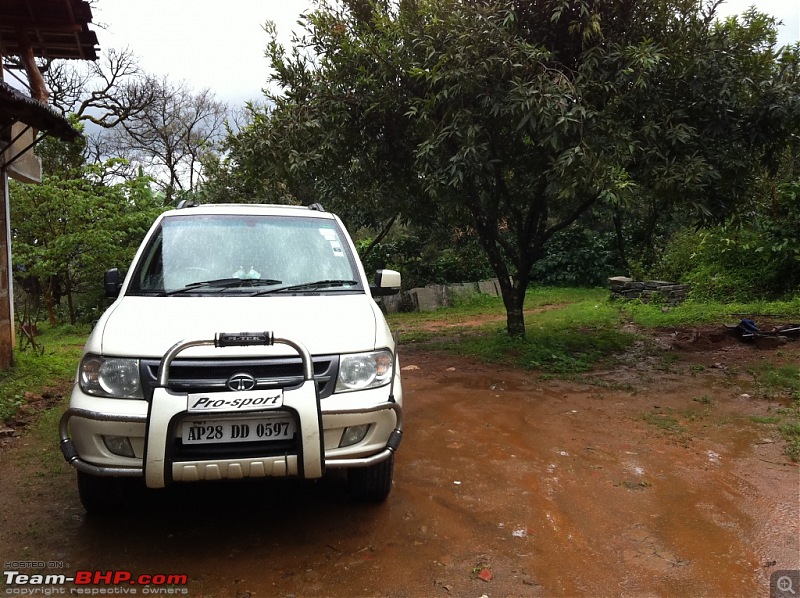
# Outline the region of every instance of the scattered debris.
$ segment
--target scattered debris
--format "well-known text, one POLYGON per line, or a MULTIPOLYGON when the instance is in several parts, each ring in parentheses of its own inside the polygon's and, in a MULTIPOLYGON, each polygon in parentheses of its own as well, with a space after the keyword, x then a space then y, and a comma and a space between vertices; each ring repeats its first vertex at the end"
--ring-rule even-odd
POLYGON ((472 569, 472 575, 486 582, 493 580, 493 575, 491 571, 491 566, 488 562, 487 563, 488 559, 482 560, 486 558, 485 555, 472 569))
POLYGON ((517 528, 512 532, 512 536, 518 538, 523 538, 527 537, 529 531, 525 528, 517 528))
POLYGON ((724 325, 728 332, 744 342, 753 342, 758 348, 769 349, 775 348, 787 342, 791 338, 800 338, 800 324, 795 323, 775 326, 769 331, 761 329, 755 321, 749 318, 743 318, 737 325, 724 325))
POLYGON ((486 582, 488 582, 492 580, 493 579, 493 575, 489 569, 487 568, 483 568, 477 575, 478 578, 486 582))
POLYGON ((401 368, 401 371, 415 371, 420 369, 418 366, 414 365, 409 365, 401 368))

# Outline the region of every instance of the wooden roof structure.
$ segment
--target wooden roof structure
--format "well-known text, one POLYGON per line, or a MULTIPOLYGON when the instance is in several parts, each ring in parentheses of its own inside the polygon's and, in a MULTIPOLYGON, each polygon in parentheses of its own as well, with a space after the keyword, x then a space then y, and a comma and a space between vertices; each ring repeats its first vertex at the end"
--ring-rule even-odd
MULTIPOLYGON (((46 60, 59 59, 96 60, 98 40, 96 34, 88 26, 92 19, 91 7, 86 0, 0 0, 0 68, 4 57, 17 56, 26 53, 32 57, 42 58, 46 60)), ((9 132, 17 122, 29 129, 37 131, 41 134, 33 140, 32 146, 45 135, 50 135, 66 141, 73 141, 79 134, 68 121, 47 105, 22 93, 13 87, 3 82, 0 75, 0 150, 9 149, 16 141, 9 132)), ((0 167, 4 167, 15 160, 16 156, 9 156, 0 151, 0 167)), ((40 78, 34 64, 34 73, 40 78)))
MULTIPOLYGON (((0 133, 15 122, 20 122, 32 128, 65 141, 73 141, 80 135, 65 118, 49 107, 25 95, 4 82, 0 81, 0 133)), ((6 165, 0 152, 0 166, 6 165)), ((0 140, 0 147, 4 147, 5 143, 0 140)), ((9 162, 13 161, 12 157, 7 157, 9 162)))
POLYGON ((98 60, 97 52, 98 40, 95 32, 90 30, 88 25, 92 20, 92 12, 89 3, 84 0, 1 0, 0 5, 0 56, 20 55, 20 40, 27 40, 33 48, 34 55, 46 59, 65 59, 98 60))

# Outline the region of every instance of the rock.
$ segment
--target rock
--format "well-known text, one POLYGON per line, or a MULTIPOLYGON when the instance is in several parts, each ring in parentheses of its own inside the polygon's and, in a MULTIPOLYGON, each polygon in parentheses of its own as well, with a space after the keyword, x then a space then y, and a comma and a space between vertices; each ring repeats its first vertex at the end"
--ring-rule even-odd
POLYGON ((436 291, 430 288, 416 288, 409 291, 414 308, 418 311, 435 311, 439 306, 439 304, 436 291))
POLYGON ((489 569, 488 568, 484 568, 478 573, 477 577, 482 580, 486 582, 488 582, 492 580, 493 579, 493 575, 489 569))
POLYGON ((479 281, 478 283, 479 293, 486 294, 492 296, 499 296, 497 288, 497 283, 496 279, 489 279, 491 280, 479 281))

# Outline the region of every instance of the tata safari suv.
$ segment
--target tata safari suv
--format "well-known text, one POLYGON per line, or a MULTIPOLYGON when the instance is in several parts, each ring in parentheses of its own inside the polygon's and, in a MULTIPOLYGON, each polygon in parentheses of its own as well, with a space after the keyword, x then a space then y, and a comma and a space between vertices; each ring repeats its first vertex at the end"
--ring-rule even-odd
POLYGON ((87 511, 113 509, 129 478, 138 478, 150 489, 194 481, 284 476, 319 478, 328 470, 346 469, 350 489, 358 499, 385 500, 392 486, 394 455, 402 436, 402 391, 395 343, 374 296, 399 291, 400 274, 379 269, 371 286, 341 220, 318 206, 210 205, 171 210, 161 215, 148 232, 123 282, 117 270, 106 272, 106 292, 117 298, 96 324, 86 344, 69 405, 60 423, 61 445, 65 457, 77 470, 79 495, 87 511))

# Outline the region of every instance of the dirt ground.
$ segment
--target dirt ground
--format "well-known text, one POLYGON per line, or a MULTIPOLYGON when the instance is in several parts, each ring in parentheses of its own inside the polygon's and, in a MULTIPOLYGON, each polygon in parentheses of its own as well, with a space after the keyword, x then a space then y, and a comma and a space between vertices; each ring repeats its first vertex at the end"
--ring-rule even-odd
MULTIPOLYGON (((5 570, 34 562, 33 572, 70 575, 79 570, 128 570, 135 574, 187 574, 188 584, 171 590, 193 596, 240 598, 350 596, 424 597, 597 596, 768 596, 771 573, 800 567, 800 468, 788 460, 776 425, 753 422, 752 418, 772 416, 783 403, 762 397, 747 368, 762 361, 798 362, 800 342, 776 349, 759 349, 709 331, 665 332, 653 341, 669 351, 634 352, 612 368, 562 380, 516 370, 501 369, 405 346, 403 352, 406 434, 397 456, 394 491, 383 505, 349 503, 342 478, 332 477, 315 484, 289 481, 179 486, 150 496, 142 507, 115 518, 87 518, 77 498, 74 474, 56 452, 56 416, 46 419, 44 436, 32 430, 0 450, 0 554, 5 570)), ((20 587, 0 582, 0 595, 21 595, 20 587)), ((143 595, 142 587, 110 588, 143 595)))

